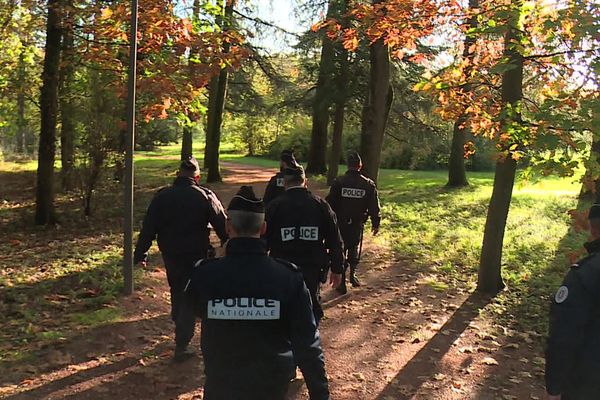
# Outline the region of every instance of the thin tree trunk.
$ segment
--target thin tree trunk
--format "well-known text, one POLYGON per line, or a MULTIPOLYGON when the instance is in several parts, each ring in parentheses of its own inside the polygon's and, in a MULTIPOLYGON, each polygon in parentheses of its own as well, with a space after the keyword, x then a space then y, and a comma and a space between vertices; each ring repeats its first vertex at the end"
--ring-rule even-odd
POLYGON ((19 55, 18 74, 17 112, 17 125, 16 148, 16 153, 25 153, 25 146, 27 122, 25 116, 25 87, 26 83, 25 80, 24 44, 22 44, 21 51, 19 55))
MULTIPOLYGON (((207 182, 218 182, 222 181, 219 169, 219 153, 221 134, 221 127, 226 96, 228 80, 228 69, 222 68, 218 77, 212 79, 209 85, 209 98, 206 135, 205 156, 204 166, 207 171, 207 182)), ((227 30, 232 22, 234 2, 229 0, 225 0, 224 18, 222 24, 223 30, 227 30)), ((224 42, 224 52, 229 51, 229 42, 224 42)))
MULTIPOLYGON (((496 164, 496 169, 492 196, 489 204, 485 228, 479 269, 477 290, 490 294, 497 294, 504 286, 501 275, 501 265, 504 233, 510 205, 516 172, 516 162, 508 152, 507 157, 496 164)), ((512 114, 503 121, 503 128, 508 129, 512 123, 521 123, 521 117, 519 113, 519 103, 523 96, 523 57, 519 50, 521 35, 519 27, 519 17, 523 4, 523 0, 513 0, 511 15, 507 32, 505 36, 504 55, 512 67, 502 74, 502 101, 506 108, 510 107, 512 114)))
POLYGON ((369 91, 363 108, 361 130, 361 153, 363 160, 363 170, 365 174, 377 182, 378 173, 385 129, 389 112, 393 99, 393 91, 390 85, 390 63, 388 47, 384 44, 383 39, 380 39, 370 46, 370 64, 369 91))
POLYGON ((181 159, 183 160, 188 158, 192 156, 193 152, 192 145, 193 147, 192 134, 192 127, 186 124, 183 128, 182 138, 181 159))
POLYGON ((48 0, 47 32, 46 36, 45 53, 40 96, 40 104, 41 122, 36 191, 36 205, 35 222, 38 226, 56 222, 54 206, 54 167, 56 144, 56 127, 58 103, 58 92, 61 38, 60 19, 58 7, 59 0, 48 0))
POLYGON ((329 168, 327 172, 327 184, 331 185, 338 174, 339 170, 339 163, 342 151, 342 143, 345 109, 345 103, 340 103, 336 105, 334 117, 333 135, 329 160, 329 168))
POLYGON ((62 59, 60 75, 59 98, 60 104, 61 126, 61 172, 62 186, 64 190, 68 191, 74 189, 74 151, 75 121, 73 101, 72 97, 74 91, 73 87, 74 83, 74 46, 72 26, 68 20, 69 16, 67 13, 63 30, 62 55, 62 59))
MULTIPOLYGON (((308 153, 306 173, 311 174, 321 174, 325 173, 327 169, 326 162, 326 154, 330 107, 332 103, 331 92, 331 75, 334 69, 334 47, 332 42, 325 34, 322 39, 322 49, 318 77, 315 94, 312 107, 312 120, 311 139, 308 153)), ((333 1, 330 1, 329 10, 333 5, 333 1)))
MULTIPOLYGON (((450 156, 448 168, 448 178, 447 187, 457 187, 468 186, 464 158, 464 147, 466 140, 466 129, 465 124, 467 117, 465 112, 457 118, 454 124, 450 156)), ((476 37, 474 33, 469 33, 470 30, 474 30, 478 27, 477 16, 474 12, 467 22, 467 32, 465 32, 465 37, 462 58, 469 61, 463 73, 468 81, 472 70, 473 61, 475 54, 471 48, 476 41, 476 37)), ((469 9, 473 10, 479 7, 479 0, 469 0, 469 9)), ((471 84, 467 83, 463 87, 464 92, 471 92, 471 84)))

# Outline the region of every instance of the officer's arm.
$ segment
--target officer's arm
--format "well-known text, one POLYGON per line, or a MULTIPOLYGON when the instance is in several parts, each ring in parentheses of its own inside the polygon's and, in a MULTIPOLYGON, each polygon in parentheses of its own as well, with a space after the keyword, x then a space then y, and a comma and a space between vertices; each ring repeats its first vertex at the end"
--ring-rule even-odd
POLYGON ((335 179, 330 188, 329 194, 326 196, 326 200, 334 211, 337 212, 339 204, 339 200, 341 196, 341 190, 340 185, 337 179, 335 179))
POLYGON ((325 400, 329 399, 328 383, 325 368, 325 363, 319 334, 314 317, 309 293, 307 288, 302 279, 302 275, 299 272, 295 278, 296 280, 294 287, 294 294, 290 301, 289 327, 292 347, 294 358, 301 370, 307 386, 311 400, 325 400))
POLYGON ((263 198, 263 203, 264 201, 265 206, 275 197, 276 185, 276 178, 272 177, 267 184, 263 198))
POLYGON ((211 225, 214 229, 217 235, 220 239, 222 244, 227 241, 228 237, 225 226, 226 220, 227 218, 222 204, 219 200, 214 193, 210 193, 208 197, 209 203, 209 215, 208 219, 211 225))
POLYGON ((331 262, 331 268, 332 272, 339 274, 343 272, 344 257, 343 254, 343 244, 337 221, 336 215, 328 204, 324 203, 325 210, 327 215, 327 225, 324 237, 325 242, 325 246, 329 251, 329 255, 331 262))
POLYGON ((562 394, 567 376, 573 371, 575 359, 582 349, 586 326, 592 317, 593 298, 583 281, 582 267, 573 267, 567 275, 561 287, 555 296, 551 305, 549 333, 546 352, 546 371, 545 376, 547 392, 551 395, 562 394))
POLYGON ((380 203, 377 188, 373 186, 373 191, 371 196, 369 200, 368 209, 368 216, 370 217, 373 229, 378 231, 380 224, 380 203))
POLYGON ((151 202, 148 208, 143 221, 142 228, 138 237, 134 253, 134 264, 144 261, 145 262, 147 258, 147 253, 151 245, 157 234, 158 204, 159 200, 155 197, 151 202))

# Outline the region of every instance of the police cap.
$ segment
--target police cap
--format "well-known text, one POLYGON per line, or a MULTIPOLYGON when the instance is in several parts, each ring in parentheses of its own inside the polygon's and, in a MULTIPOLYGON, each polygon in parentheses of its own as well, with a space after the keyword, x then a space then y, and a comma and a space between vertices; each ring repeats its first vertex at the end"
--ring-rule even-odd
POLYGON ((190 171, 199 174, 200 170, 200 168, 198 162, 193 156, 189 156, 181 161, 180 168, 180 170, 190 171))
POLYGON ((262 199, 257 198, 255 194, 252 186, 247 186, 245 185, 240 187, 240 188, 236 195, 234 195, 228 206, 227 210, 230 211, 236 210, 237 211, 243 211, 257 213, 265 213, 265 208, 262 199))
POLYGON ((348 166, 353 167, 357 167, 361 165, 362 165, 362 160, 358 152, 354 151, 350 151, 347 156, 347 162, 348 166))
POLYGON ((600 219, 600 204, 593 204, 590 208, 588 216, 588 219, 600 219))
POLYGON ((286 167, 283 171, 284 179, 287 180, 304 180, 305 178, 305 174, 304 169, 301 165, 297 164, 295 165, 286 167))

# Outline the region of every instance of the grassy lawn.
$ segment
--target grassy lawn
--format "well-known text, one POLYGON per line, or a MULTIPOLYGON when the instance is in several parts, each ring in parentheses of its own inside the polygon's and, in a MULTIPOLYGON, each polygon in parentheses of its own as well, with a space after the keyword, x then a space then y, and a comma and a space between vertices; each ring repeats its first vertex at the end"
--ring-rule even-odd
MULTIPOLYGON (((25 357, 23 349, 34 349, 29 344, 49 342, 68 336, 75 330, 120 319, 120 312, 113 307, 121 286, 120 268, 121 252, 121 186, 107 174, 96 196, 93 217, 83 220, 78 193, 58 193, 57 207, 61 220, 60 229, 41 229, 32 226, 35 162, 17 163, 2 162, 0 168, 3 185, 0 201, 0 223, 12 229, 0 235, 0 291, 5 300, 0 305, 0 361, 8 362, 25 357)), ((379 184, 384 218, 379 243, 392 248, 398 257, 431 272, 430 285, 441 290, 450 285, 472 290, 475 284, 484 223, 493 180, 492 173, 469 173, 470 187, 458 190, 445 190, 446 171, 415 171, 381 170, 379 184)), ((531 182, 517 180, 504 245, 503 274, 507 287, 485 311, 495 320, 542 335, 545 331, 548 300, 560 282, 569 265, 568 256, 580 249, 587 235, 571 230, 568 210, 586 206, 578 204, 579 185, 568 179, 550 177, 531 182)), ((172 181, 179 160, 179 145, 172 145, 150 152, 136 152, 136 227, 156 189, 172 181)), ((224 152, 220 160, 275 168, 279 162, 224 152)), ((140 273, 136 279, 143 288, 151 285, 140 273)), ((194 153, 201 156, 201 149, 195 148, 194 153)))

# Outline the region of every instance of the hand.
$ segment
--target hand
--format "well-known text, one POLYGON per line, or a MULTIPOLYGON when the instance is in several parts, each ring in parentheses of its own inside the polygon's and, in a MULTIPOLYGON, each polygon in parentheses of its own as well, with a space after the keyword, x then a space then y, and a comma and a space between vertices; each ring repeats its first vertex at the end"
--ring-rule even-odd
POLYGON ((337 288, 341 283, 342 279, 342 274, 340 273, 336 273, 330 272, 330 284, 333 289, 337 288))
POLYGON ((561 394, 556 395, 552 395, 548 393, 547 392, 545 399, 548 400, 561 400, 561 394))
POLYGON ((377 235, 379 231, 379 227, 374 227, 373 226, 372 231, 373 236, 376 236, 377 235))

